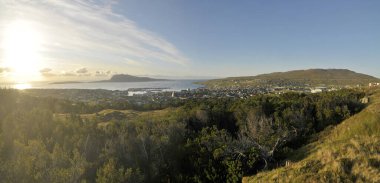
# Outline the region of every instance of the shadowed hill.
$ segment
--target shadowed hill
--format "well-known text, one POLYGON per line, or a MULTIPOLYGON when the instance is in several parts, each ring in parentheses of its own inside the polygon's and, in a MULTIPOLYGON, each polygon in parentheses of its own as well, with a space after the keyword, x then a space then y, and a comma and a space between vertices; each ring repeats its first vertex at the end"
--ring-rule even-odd
POLYGON ((48 84, 68 84, 93 83, 98 83, 115 82, 120 82, 118 83, 125 82, 145 82, 164 81, 169 81, 166 79, 159 79, 146 77, 142 77, 134 76, 126 74, 116 74, 118 75, 114 75, 108 80, 104 80, 88 82, 72 81, 66 81, 52 82, 48 84))
POLYGON ((223 79, 211 80, 204 82, 205 85, 211 88, 226 87, 236 87, 259 86, 265 86, 270 85, 275 86, 298 85, 302 86, 307 85, 315 86, 316 85, 334 85, 338 86, 353 85, 366 85, 370 82, 379 82, 379 79, 365 74, 358 73, 345 69, 310 69, 308 70, 297 70, 285 72, 276 72, 267 74, 263 74, 255 76, 237 77, 232 77, 223 79))
POLYGON ((279 168, 269 171, 260 173, 254 176, 242 178, 244 183, 259 182, 380 182, 380 91, 378 91, 370 97, 371 103, 368 107, 361 112, 351 117, 332 129, 322 131, 319 135, 319 140, 303 147, 297 150, 289 160, 288 166, 279 168))
POLYGON ((124 74, 116 74, 118 75, 113 75, 109 80, 97 81, 98 82, 142 82, 159 81, 168 81, 165 79, 158 79, 146 77, 140 77, 124 74))

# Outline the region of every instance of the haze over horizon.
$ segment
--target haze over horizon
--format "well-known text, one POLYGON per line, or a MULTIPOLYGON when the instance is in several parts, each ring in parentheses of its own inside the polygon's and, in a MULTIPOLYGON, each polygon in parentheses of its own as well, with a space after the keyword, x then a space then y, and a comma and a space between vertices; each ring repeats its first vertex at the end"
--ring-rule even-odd
POLYGON ((163 1, 133 0, 119 1, 115 0, 69 1, 56 1, 0 0, 0 82, 16 81, 14 82, 69 80, 94 80, 108 78, 113 74, 150 75, 186 77, 212 77, 249 76, 272 72, 317 68, 329 68, 348 69, 380 78, 379 64, 380 34, 380 1, 333 0, 329 1, 238 1, 195 1, 175 0, 163 1))

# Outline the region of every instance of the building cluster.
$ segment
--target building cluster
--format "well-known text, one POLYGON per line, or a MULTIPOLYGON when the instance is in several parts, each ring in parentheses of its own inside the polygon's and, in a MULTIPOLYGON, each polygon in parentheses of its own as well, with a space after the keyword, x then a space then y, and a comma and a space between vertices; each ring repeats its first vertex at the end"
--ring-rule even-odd
POLYGON ((369 87, 379 87, 380 85, 380 83, 369 83, 369 87))
POLYGON ((177 91, 171 91, 166 88, 145 88, 122 90, 105 90, 97 89, 99 90, 76 89, 37 89, 27 90, 28 93, 40 97, 49 97, 65 99, 72 101, 83 102, 94 104, 105 104, 112 105, 115 103, 126 102, 137 105, 142 105, 156 103, 160 104, 183 100, 191 99, 214 98, 242 98, 242 99, 254 96, 260 94, 281 94, 289 92, 306 93, 316 93, 336 90, 340 88, 326 87, 314 87, 304 86, 306 87, 298 86, 283 86, 279 87, 277 86, 273 87, 269 86, 258 86, 260 87, 248 88, 210 89, 205 88, 189 89, 177 91))

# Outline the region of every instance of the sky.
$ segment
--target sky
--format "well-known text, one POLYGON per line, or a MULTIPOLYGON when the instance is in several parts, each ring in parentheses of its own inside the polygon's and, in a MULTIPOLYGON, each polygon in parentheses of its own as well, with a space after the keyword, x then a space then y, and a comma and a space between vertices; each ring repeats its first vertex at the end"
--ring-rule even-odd
POLYGON ((0 0, 0 81, 45 80, 95 80, 109 77, 114 74, 122 74, 160 76, 174 76, 180 78, 204 78, 253 75, 265 73, 300 69, 321 68, 343 68, 380 77, 380 1, 374 0, 361 1, 357 0, 324 0, 316 1, 294 0, 289 1, 261 0, 213 0, 60 0, 0 0))

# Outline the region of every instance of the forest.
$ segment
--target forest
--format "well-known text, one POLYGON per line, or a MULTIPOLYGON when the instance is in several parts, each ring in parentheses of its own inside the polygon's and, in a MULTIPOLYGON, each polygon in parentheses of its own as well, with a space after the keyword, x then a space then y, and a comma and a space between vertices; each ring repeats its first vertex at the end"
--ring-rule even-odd
POLYGON ((240 182, 243 176, 282 166, 287 157, 296 149, 309 142, 313 135, 328 127, 333 126, 362 110, 366 106, 359 101, 366 95, 363 91, 345 89, 337 91, 314 94, 287 93, 280 95, 257 95, 247 99, 228 98, 194 99, 162 107, 152 106, 131 106, 126 103, 121 102, 114 106, 97 106, 60 99, 35 97, 27 95, 17 90, 7 89, 0 89, 0 172, 1 182, 97 182, 101 183, 133 182, 240 182), (144 111, 144 115, 127 117, 119 110, 144 111), (108 118, 101 114, 102 110, 114 110, 108 118), (92 118, 88 117, 91 112, 92 118))

